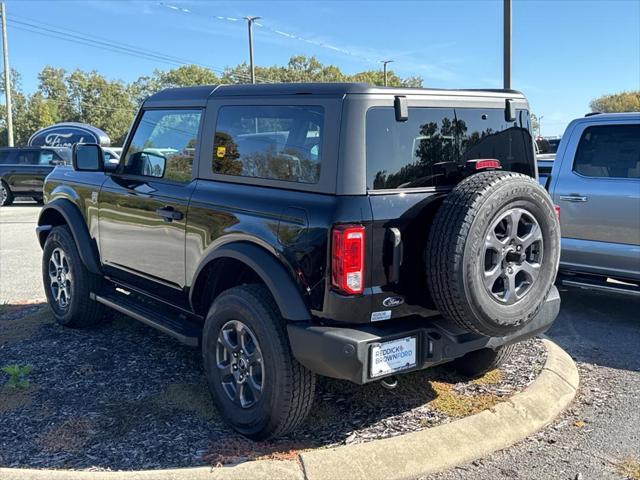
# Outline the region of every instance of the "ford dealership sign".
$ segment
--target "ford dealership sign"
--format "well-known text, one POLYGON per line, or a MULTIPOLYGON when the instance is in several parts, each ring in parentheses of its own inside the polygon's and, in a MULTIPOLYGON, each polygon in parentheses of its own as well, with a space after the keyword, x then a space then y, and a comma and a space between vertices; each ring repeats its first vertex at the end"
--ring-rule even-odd
POLYGON ((28 142, 28 146, 70 147, 77 143, 95 143, 105 147, 110 146, 110 140, 107 134, 103 131, 90 125, 86 124, 71 122, 57 124, 41 129, 32 135, 28 142))

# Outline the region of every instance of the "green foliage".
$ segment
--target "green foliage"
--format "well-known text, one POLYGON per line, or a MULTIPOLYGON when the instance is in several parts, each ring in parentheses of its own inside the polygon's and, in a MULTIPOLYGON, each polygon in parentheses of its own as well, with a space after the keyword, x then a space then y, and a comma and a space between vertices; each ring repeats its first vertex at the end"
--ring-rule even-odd
POLYGON ((10 376, 10 377, 7 383, 7 386, 14 389, 20 389, 29 387, 29 381, 25 377, 31 373, 32 369, 32 365, 23 365, 13 364, 2 367, 2 371, 10 376))
POLYGON ((593 112, 609 113, 624 112, 640 112, 640 90, 635 91, 626 91, 618 93, 605 95, 591 101, 590 106, 593 112))
MULTIPOLYGON (((166 88, 200 85, 249 83, 249 67, 245 62, 234 67, 227 67, 220 77, 206 68, 195 65, 185 65, 168 71, 156 70, 149 76, 142 76, 130 84, 117 80, 110 80, 95 71, 88 72, 77 70, 71 72, 51 66, 45 66, 38 76, 39 84, 37 90, 30 95, 22 92, 20 74, 13 69, 11 75, 14 136, 16 145, 25 145, 31 135, 37 130, 53 123, 73 121, 91 124, 105 131, 111 139, 113 145, 122 145, 137 108, 147 96, 166 88)), ((343 73, 337 66, 321 64, 315 57, 292 56, 286 66, 256 67, 257 82, 363 82, 375 85, 383 85, 384 81, 382 70, 373 70, 352 74, 343 73)), ((418 77, 401 78, 389 69, 388 74, 388 86, 422 87, 422 79, 418 77)), ((0 146, 7 144, 6 118, 6 105, 0 105, 0 146)), ((4 82, 0 74, 0 94, 4 95, 4 82)))

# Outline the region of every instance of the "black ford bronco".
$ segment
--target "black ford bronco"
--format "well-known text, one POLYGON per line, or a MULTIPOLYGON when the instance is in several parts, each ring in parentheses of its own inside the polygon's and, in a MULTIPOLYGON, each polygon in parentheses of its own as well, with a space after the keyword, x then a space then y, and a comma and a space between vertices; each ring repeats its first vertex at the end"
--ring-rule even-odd
POLYGON ((99 145, 77 144, 73 153, 73 167, 59 167, 46 178, 45 202, 36 231, 44 251, 42 272, 49 304, 59 324, 78 328, 99 322, 109 307, 167 333, 186 344, 201 348, 210 392, 222 416, 240 433, 255 439, 286 434, 302 422, 313 402, 316 374, 363 384, 379 380, 392 387, 398 374, 448 362, 467 375, 477 375, 500 364, 513 351, 513 344, 547 330, 559 311, 560 299, 553 284, 559 261, 559 227, 553 203, 538 182, 527 100, 517 91, 472 91, 378 88, 357 84, 287 84, 197 87, 165 90, 148 98, 138 112, 117 167, 106 165, 99 145))

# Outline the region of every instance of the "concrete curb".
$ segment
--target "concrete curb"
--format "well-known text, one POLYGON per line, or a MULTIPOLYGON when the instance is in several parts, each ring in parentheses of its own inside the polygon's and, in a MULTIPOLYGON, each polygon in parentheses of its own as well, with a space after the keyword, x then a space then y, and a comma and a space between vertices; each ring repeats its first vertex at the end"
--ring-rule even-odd
POLYGON ((300 454, 301 468, 298 462, 269 460, 249 462, 235 466, 213 469, 208 467, 132 472, 97 472, 0 468, 0 480, 150 480, 249 479, 254 480, 267 479, 318 480, 344 478, 370 480, 376 479, 397 480, 422 476, 468 462, 514 444, 547 425, 566 409, 575 396, 579 382, 578 370, 570 356, 550 340, 543 340, 548 353, 546 363, 537 379, 524 391, 486 411, 448 424, 400 436, 357 445, 310 451, 300 454))

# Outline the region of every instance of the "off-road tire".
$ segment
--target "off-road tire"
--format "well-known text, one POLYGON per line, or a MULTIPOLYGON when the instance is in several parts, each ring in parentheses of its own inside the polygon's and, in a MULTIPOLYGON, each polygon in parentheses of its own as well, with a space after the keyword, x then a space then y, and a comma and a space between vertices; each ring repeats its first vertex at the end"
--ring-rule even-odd
POLYGON ((68 226, 55 226, 51 231, 46 240, 43 251, 42 272, 45 291, 49 306, 53 313, 57 323, 66 327, 81 328, 97 324, 105 318, 107 308, 90 298, 90 294, 98 289, 100 282, 100 278, 87 270, 80 257, 73 237, 68 226), (50 272, 49 272, 51 256, 56 249, 61 249, 67 258, 72 275, 70 288, 71 292, 69 304, 65 307, 60 306, 53 294, 50 284, 50 272))
POLYGON ((515 344, 497 347, 499 348, 493 349, 487 348, 471 352, 449 363, 448 366, 464 376, 471 378, 476 378, 490 371, 500 367, 511 358, 515 350, 515 344))
POLYGON ((533 319, 540 310, 554 282, 560 259, 560 229, 554 206, 547 192, 532 178, 518 173, 494 171, 479 173, 465 179, 449 193, 435 217, 428 239, 426 253, 427 276, 430 292, 437 309, 450 321, 465 329, 487 336, 505 336, 520 330, 533 319), (542 235, 542 258, 536 280, 531 282, 529 291, 513 304, 502 304, 485 288, 483 251, 488 233, 493 222, 511 209, 523 209, 537 221, 542 235))
POLYGON ((4 181, 0 181, 0 186, 4 191, 5 192, 4 199, 0 198, 0 206, 9 206, 13 203, 14 199, 14 195, 9 187, 4 181))
POLYGON ((207 380, 213 400, 222 416, 236 431, 250 438, 257 440, 281 436, 293 430, 304 421, 311 407, 314 396, 316 379, 314 374, 297 362, 291 352, 285 323, 268 289, 262 285, 244 285, 224 291, 213 303, 206 318, 202 342, 202 353, 207 380), (263 390, 258 402, 245 409, 232 401, 222 387, 222 375, 217 365, 216 350, 220 331, 225 324, 232 320, 240 321, 252 330, 259 344, 263 356, 264 379, 263 390))

